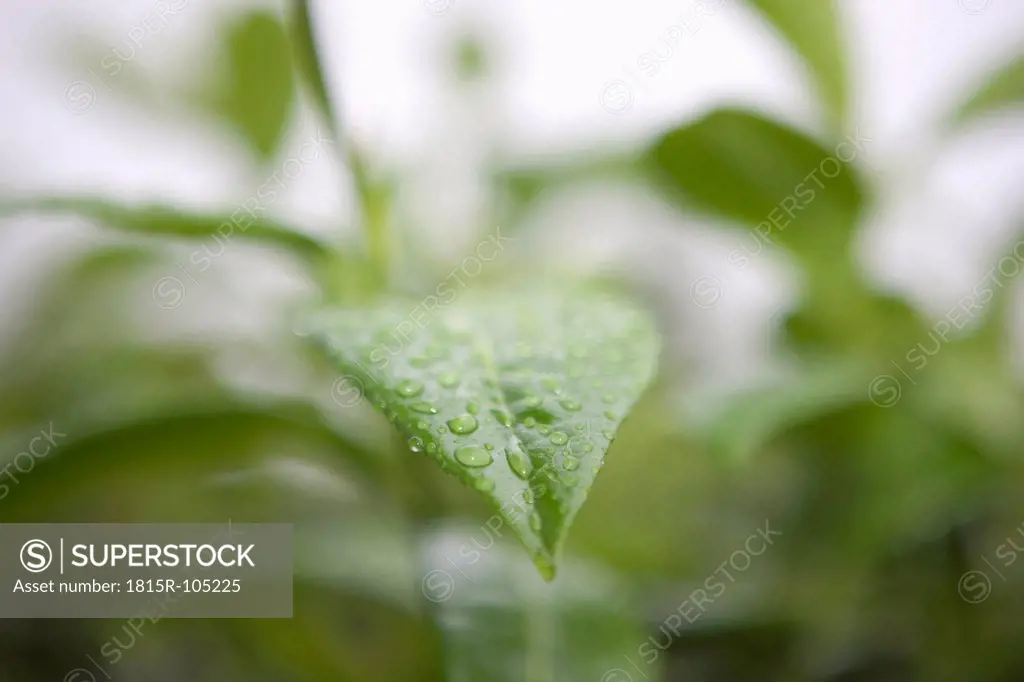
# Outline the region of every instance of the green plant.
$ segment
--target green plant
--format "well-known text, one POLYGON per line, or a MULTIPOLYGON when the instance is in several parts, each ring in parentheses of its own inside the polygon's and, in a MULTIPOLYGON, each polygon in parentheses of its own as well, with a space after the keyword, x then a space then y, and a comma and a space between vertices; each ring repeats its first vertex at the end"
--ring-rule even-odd
MULTIPOLYGON (((851 125, 845 59, 833 4, 751 1, 804 58, 823 105, 822 126, 813 134, 736 107, 720 108, 666 131, 636 155, 610 155, 544 168, 495 168, 491 186, 496 226, 515 237, 547 195, 594 180, 638 182, 690 217, 711 218, 740 237, 725 266, 740 271, 759 259, 784 259, 802 279, 801 296, 787 313, 775 351, 795 358, 784 378, 687 412, 672 399, 691 377, 655 377, 657 333, 673 319, 616 280, 594 277, 546 279, 530 268, 530 254, 505 254, 494 225, 480 226, 487 271, 436 285, 431 264, 398 260, 409 234, 394 208, 402 174, 382 169, 348 136, 324 79, 309 2, 291 3, 290 38, 276 16, 257 10, 227 25, 222 73, 177 95, 247 144, 259 184, 279 171, 283 141, 297 103, 295 65, 351 180, 360 215, 360 245, 269 219, 260 202, 262 183, 228 215, 86 197, 12 198, 0 206, 7 213, 71 214, 117 232, 122 239, 72 259, 50 278, 2 358, 0 427, 11 446, 0 504, 3 520, 294 520, 296 527, 296 618, 292 623, 164 624, 172 652, 195 648, 240 679, 391 679, 626 680, 618 674, 724 679, 843 680, 843 660, 872 676, 1003 681, 1019 666, 1018 576, 983 609, 968 605, 956 589, 978 546, 1015 530, 1022 397, 1006 341, 1012 276, 993 274, 941 328, 899 296, 880 293, 859 265, 853 245, 876 196, 877 181, 857 158, 872 136, 851 125), (172 312, 204 291, 227 290, 204 265, 252 244, 315 284, 299 304, 265 304, 266 331, 203 340, 146 334, 155 306, 129 297, 139 291, 172 312), (48 423, 67 435, 49 459, 11 469, 24 443, 48 423), (765 524, 783 535, 726 582, 718 570, 765 524), (223 368, 228 360, 287 374, 289 389, 251 387, 223 368), (505 540, 514 536, 524 547, 548 585, 505 540), (173 246, 198 245, 183 267, 173 246), (196 645, 196 633, 224 646, 196 645)), ((1022 99, 1019 59, 949 115, 949 136, 1022 99)), ((107 632, 84 630, 82 647, 57 646, 39 679, 62 679, 107 632)), ((690 294, 699 307, 717 305, 724 284, 698 271, 690 294)), ((19 658, 8 673, 27 680, 36 670, 19 658)))

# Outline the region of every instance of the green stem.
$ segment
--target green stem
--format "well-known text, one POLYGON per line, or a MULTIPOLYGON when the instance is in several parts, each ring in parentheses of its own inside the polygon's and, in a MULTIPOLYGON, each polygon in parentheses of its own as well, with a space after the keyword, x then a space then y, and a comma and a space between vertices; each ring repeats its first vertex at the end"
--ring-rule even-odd
POLYGON ((342 135, 343 128, 328 93, 324 76, 323 64, 313 32, 310 0, 293 0, 291 18, 296 61, 303 79, 308 85, 319 112, 341 152, 341 160, 349 169, 352 174, 354 194, 359 205, 369 258, 375 272, 377 287, 383 287, 388 282, 391 249, 389 204, 390 194, 384 185, 375 181, 365 158, 352 140, 342 135))

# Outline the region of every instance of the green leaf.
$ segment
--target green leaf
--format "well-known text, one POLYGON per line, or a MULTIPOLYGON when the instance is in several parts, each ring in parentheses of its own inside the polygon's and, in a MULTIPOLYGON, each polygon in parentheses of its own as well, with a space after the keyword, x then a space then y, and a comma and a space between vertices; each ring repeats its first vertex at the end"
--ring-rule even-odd
POLYGON ((540 581, 524 559, 501 545, 488 546, 479 540, 484 534, 478 529, 447 527, 425 543, 423 592, 434 607, 434 616, 443 636, 445 679, 451 682, 523 682, 551 682, 563 680, 623 681, 661 678, 660 651, 650 648, 657 658, 648 661, 638 650, 648 641, 640 615, 632 612, 632 592, 620 577, 596 566, 566 562, 566 578, 550 585, 540 581))
POLYGON ((115 229, 154 236, 177 237, 195 239, 215 239, 226 243, 231 239, 250 240, 283 247, 312 264, 331 252, 330 246, 314 237, 302 233, 293 228, 262 218, 256 219, 246 210, 240 209, 229 215, 195 213, 157 204, 130 206, 119 204, 102 199, 85 197, 39 197, 4 201, 0 201, 0 218, 23 214, 70 214, 77 215, 115 229))
POLYGON ((286 131, 295 93, 290 48, 286 31, 273 13, 258 10, 246 15, 227 27, 223 57, 225 61, 224 71, 218 72, 205 88, 204 103, 210 112, 223 118, 243 137, 262 161, 270 159, 277 150, 286 131))
POLYGON ((309 0, 293 0, 291 4, 291 17, 292 43, 298 68, 309 88, 325 122, 337 138, 336 123, 333 108, 327 89, 321 59, 317 48, 312 22, 312 13, 309 0))
POLYGON ((1006 65, 990 77, 988 81, 977 90, 970 99, 961 105, 955 112, 953 117, 954 121, 961 124, 1000 109, 1024 103, 1024 55, 1006 65))
POLYGON ((853 167, 840 159, 853 157, 866 140, 852 138, 840 149, 829 150, 800 132, 747 111, 721 108, 694 122, 671 131, 660 138, 648 152, 646 163, 667 194, 681 205, 755 226, 742 248, 751 259, 776 242, 812 259, 823 253, 842 253, 846 248, 865 195, 853 167))
MULTIPOLYGON (((198 504, 216 508, 219 497, 211 489, 197 489, 196 484, 206 474, 221 473, 264 462, 279 452, 312 453, 341 454, 368 473, 380 464, 357 447, 352 441, 325 425, 319 412, 302 402, 285 401, 255 407, 218 399, 196 399, 185 409, 102 423, 90 420, 51 421, 57 433, 52 454, 38 460, 23 482, 6 489, 2 507, 4 522, 31 519, 42 521, 68 517, 80 518, 82 510, 90 510, 92 519, 123 516, 127 509, 140 516, 156 508, 178 505, 188 507, 177 512, 201 514, 198 504)), ((31 437, 40 434, 38 428, 12 438, 0 455, 0 466, 7 464, 31 437)))
POLYGON ((577 293, 481 299, 438 308, 437 296, 428 296, 423 303, 388 301, 373 309, 325 311, 312 321, 311 330, 351 381, 407 438, 411 449, 427 453, 462 482, 482 492, 498 509, 502 519, 516 531, 545 577, 553 577, 556 560, 571 521, 583 503, 618 426, 653 375, 657 345, 656 334, 648 317, 616 297, 577 293))
POLYGON ((836 413, 852 405, 867 402, 870 382, 876 375, 863 363, 831 359, 809 365, 796 375, 787 377, 768 386, 751 389, 727 398, 722 405, 699 416, 688 427, 690 433, 705 442, 714 453, 728 461, 744 464, 776 437, 793 427, 836 413))
POLYGON ((846 65, 839 19, 835 2, 831 0, 750 0, 751 4, 764 15, 793 47, 809 67, 824 103, 837 124, 842 121, 847 105, 846 65))

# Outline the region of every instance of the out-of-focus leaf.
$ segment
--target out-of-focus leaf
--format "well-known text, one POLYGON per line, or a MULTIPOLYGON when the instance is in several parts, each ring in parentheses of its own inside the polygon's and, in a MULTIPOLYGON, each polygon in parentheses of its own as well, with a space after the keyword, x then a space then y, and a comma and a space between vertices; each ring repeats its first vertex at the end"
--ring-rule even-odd
MULTIPOLYGON (((325 425, 319 413, 304 404, 287 402, 257 407, 219 401, 204 405, 196 401, 191 410, 150 416, 119 423, 98 424, 81 421, 43 423, 42 429, 55 431, 51 453, 35 461, 33 468, 5 492, 0 511, 4 522, 62 520, 73 512, 77 519, 87 509, 91 520, 114 519, 125 522, 124 514, 135 514, 141 519, 154 512, 160 514, 187 495, 193 507, 188 512, 198 517, 217 508, 215 495, 210 495, 201 508, 195 485, 206 476, 262 462, 281 451, 309 455, 314 452, 341 454, 368 472, 378 465, 348 440, 325 425)), ((7 438, 1 463, 5 465, 31 437, 39 435, 39 430, 7 438)))
POLYGON ((539 580, 526 561, 500 544, 484 545, 476 539, 484 534, 479 530, 447 528, 446 532, 427 537, 422 585, 424 594, 435 606, 435 617, 443 636, 446 677, 450 682, 520 682, 524 680, 602 680, 606 682, 661 678, 658 660, 647 662, 638 651, 648 640, 639 619, 630 612, 627 586, 613 575, 592 566, 567 563, 564 579, 548 584, 539 580))
POLYGON ((331 253, 331 247, 323 241, 292 228, 263 218, 256 219, 247 211, 240 209, 229 215, 194 213, 163 205, 128 206, 97 198, 81 197, 40 197, 0 201, 0 217, 22 214, 68 214, 77 215, 111 228, 145 235, 215 240, 220 244, 229 243, 231 239, 250 240, 282 247, 311 263, 317 263, 321 257, 331 253))
POLYGON ((311 0, 292 0, 291 11, 292 42, 298 67, 311 92, 325 122, 337 138, 336 121, 332 104, 327 89, 323 69, 323 63, 319 55, 313 27, 311 0))
POLYGON ((803 59, 812 73, 820 94, 834 121, 840 123, 844 115, 847 102, 846 63, 836 4, 831 0, 749 0, 777 29, 803 59))
POLYGON ((619 299, 591 294, 554 292, 544 295, 486 298, 435 311, 416 304, 391 301, 372 309, 326 311, 310 323, 315 336, 361 392, 405 435, 413 451, 425 451, 464 483, 484 493, 520 538, 547 579, 553 577, 557 557, 572 519, 583 504, 617 428, 652 376, 657 350, 656 333, 647 317, 619 299))
POLYGON ((797 375, 763 388, 754 389, 728 398, 719 408, 694 420, 691 435, 707 443, 714 453, 732 462, 744 463, 771 440, 789 428, 869 399, 868 387, 874 375, 863 366, 848 362, 830 361, 810 366, 797 375))
POLYGON ((1018 106, 1024 103, 1024 55, 1009 63, 995 73, 965 102, 956 110, 953 116, 954 121, 961 124, 1005 107, 1018 106))
POLYGON ((634 154, 594 156, 537 167, 507 168, 494 173, 492 180, 497 197, 496 201, 502 230, 508 234, 514 234, 523 223, 522 217, 548 192, 556 192, 572 186, 590 182, 636 182, 639 178, 640 164, 634 154))
POLYGON ((374 597, 406 612, 419 613, 421 600, 416 572, 417 564, 411 532, 398 518, 370 518, 365 513, 362 517, 330 520, 314 523, 303 523, 295 529, 295 571, 297 579, 374 597))
POLYGON ((214 72, 212 81, 205 86, 201 100, 211 113, 225 119, 246 141, 261 160, 266 161, 274 155, 284 136, 292 109, 295 92, 290 48, 286 31, 274 14, 266 11, 254 11, 239 18, 227 27, 221 56, 224 66, 222 70, 214 72))
POLYGON ((722 108, 662 136, 648 152, 647 163, 670 197, 687 206, 755 226, 749 233, 746 257, 756 257, 773 243, 782 244, 809 261, 820 257, 820 251, 843 255, 865 195, 852 166, 839 160, 856 154, 858 140, 852 140, 840 153, 826 148, 800 132, 747 111, 722 108))

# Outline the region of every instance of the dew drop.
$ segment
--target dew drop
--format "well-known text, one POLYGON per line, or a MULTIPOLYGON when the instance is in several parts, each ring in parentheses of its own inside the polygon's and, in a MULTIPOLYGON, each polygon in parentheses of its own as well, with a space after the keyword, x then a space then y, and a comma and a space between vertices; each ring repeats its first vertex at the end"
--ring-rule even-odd
POLYGON ((495 483, 492 479, 480 477, 474 479, 473 486, 476 490, 483 492, 492 492, 495 488, 495 483))
POLYGON ((426 449, 428 453, 435 453, 437 449, 437 447, 435 443, 431 442, 427 444, 426 449))
POLYGON ((566 444, 569 440, 569 436, 563 432, 554 432, 550 437, 551 442, 556 445, 562 445, 566 444))
POLYGON ((560 405, 566 410, 571 411, 578 411, 581 409, 581 405, 573 400, 568 399, 564 399, 560 401, 560 405))
POLYGON ((592 444, 588 443, 584 444, 582 448, 583 452, 588 453, 592 452, 594 450, 594 446, 592 444))
POLYGON ((429 425, 426 421, 422 420, 419 420, 416 425, 417 428, 424 431, 428 431, 429 429, 429 425))
POLYGON ((510 427, 514 424, 512 417, 506 411, 496 409, 491 411, 492 414, 501 425, 506 427, 510 427))
POLYGON ((575 475, 570 473, 562 475, 562 482, 566 485, 570 486, 574 486, 578 485, 579 481, 578 477, 575 475))
POLYGON ((418 437, 414 437, 408 440, 408 446, 412 452, 423 452, 423 440, 418 437))
POLYGON ((542 435, 548 435, 550 434, 552 430, 550 426, 544 425, 540 425, 538 428, 539 433, 542 435))
POLYGON ((466 407, 467 412, 472 415, 475 415, 479 413, 479 405, 474 402, 469 402, 466 407))
POLYGON ((468 467, 483 467, 489 465, 492 461, 492 455, 485 449, 481 447, 473 445, 468 445, 457 448, 455 452, 455 457, 458 462, 468 467))
POLYGON ((456 387, 460 383, 460 378, 457 373, 449 371, 442 374, 438 380, 441 387, 448 389, 456 387))
POLYGON ((604 430, 600 432, 603 436, 609 440, 611 440, 614 438, 614 434, 612 431, 608 430, 604 430))
POLYGON ((411 398, 418 396, 424 391, 424 385, 420 382, 415 380, 407 379, 399 382, 395 388, 395 392, 402 397, 411 398))
POLYGON ((470 434, 477 430, 479 424, 475 417, 467 414, 452 419, 447 422, 448 426, 454 434, 463 435, 470 434))
POLYGON ((528 428, 533 428, 537 423, 535 417, 528 417, 523 421, 524 425, 528 428))
POLYGON ((529 459, 525 454, 510 449, 506 451, 506 459, 509 466, 515 475, 524 480, 527 480, 532 470, 532 466, 529 459))
POLYGON ((486 443, 484 446, 488 451, 492 451, 494 449, 494 445, 490 443, 486 443))
POLYGON ((541 520, 539 515, 535 512, 532 512, 529 518, 529 525, 531 529, 535 532, 539 532, 541 528, 541 520))
POLYGON ((564 470, 568 471, 572 471, 578 469, 579 465, 579 460, 573 457, 565 457, 563 462, 563 466, 564 470))
POLYGON ((602 395, 602 401, 607 404, 615 403, 616 399, 614 395, 610 393, 605 393, 607 394, 602 395))
POLYGON ((545 377, 541 382, 542 386, 546 389, 553 392, 557 392, 560 388, 559 383, 557 380, 551 377, 545 377))
POLYGON ((533 492, 531 488, 525 488, 523 492, 522 496, 525 503, 528 504, 533 504, 534 500, 534 496, 533 492))
POLYGON ((523 401, 524 405, 529 408, 536 408, 540 406, 543 401, 541 397, 537 396, 527 396, 523 401))
POLYGON ((609 411, 605 411, 604 416, 608 419, 614 421, 618 418, 617 417, 613 412, 609 411))
POLYGON ((432 403, 425 401, 419 401, 410 405, 409 408, 415 412, 425 414, 437 414, 438 410, 432 403))

